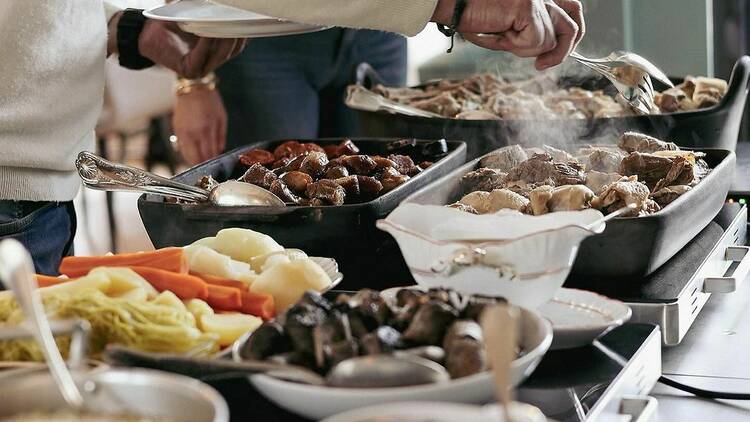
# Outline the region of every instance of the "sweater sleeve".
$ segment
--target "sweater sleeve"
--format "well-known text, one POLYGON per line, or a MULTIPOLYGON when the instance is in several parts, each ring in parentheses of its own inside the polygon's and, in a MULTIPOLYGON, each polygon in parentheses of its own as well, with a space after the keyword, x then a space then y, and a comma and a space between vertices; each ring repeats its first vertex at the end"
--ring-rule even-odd
POLYGON ((409 36, 413 36, 420 32, 429 21, 439 0, 213 0, 214 2, 266 15, 297 22, 318 25, 374 29, 399 33, 409 36))

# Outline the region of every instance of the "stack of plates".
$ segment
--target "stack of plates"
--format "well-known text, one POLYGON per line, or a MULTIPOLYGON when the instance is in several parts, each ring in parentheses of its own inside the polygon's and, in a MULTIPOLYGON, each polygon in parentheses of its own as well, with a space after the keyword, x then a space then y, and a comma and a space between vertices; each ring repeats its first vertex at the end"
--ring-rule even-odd
POLYGON ((293 35, 319 31, 326 27, 298 23, 286 21, 234 8, 213 3, 208 0, 182 0, 143 12, 145 16, 151 19, 176 22, 183 30, 200 36, 218 38, 254 38, 293 35))

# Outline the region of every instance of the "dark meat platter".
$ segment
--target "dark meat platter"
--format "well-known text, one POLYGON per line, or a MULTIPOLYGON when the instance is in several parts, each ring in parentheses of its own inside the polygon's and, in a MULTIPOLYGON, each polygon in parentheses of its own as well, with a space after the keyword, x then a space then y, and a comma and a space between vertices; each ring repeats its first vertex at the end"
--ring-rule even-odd
POLYGON ((332 302, 314 291, 307 292, 300 301, 274 320, 266 322, 239 346, 239 356, 245 360, 266 360, 278 363, 302 366, 324 375, 337 364, 349 358, 387 353, 396 356, 414 356, 430 360, 444 366, 452 379, 460 378, 488 370, 488 363, 483 344, 479 316, 486 306, 506 301, 504 299, 479 296, 465 296, 451 290, 433 289, 427 291, 400 289, 393 300, 388 300, 376 290, 363 289, 351 294, 339 294, 332 302))
MULTIPOLYGON (((362 154, 359 147, 349 138, 337 144, 321 146, 313 142, 287 141, 279 145, 272 151, 260 148, 251 149, 239 155, 239 162, 248 168, 237 180, 259 186, 272 192, 288 205, 313 206, 340 205, 367 202, 393 190, 425 170, 448 153, 447 143, 443 140, 420 145, 414 139, 406 139, 390 142, 386 147, 388 156, 362 154)), ((219 182, 207 174, 196 185, 209 190, 219 182)))

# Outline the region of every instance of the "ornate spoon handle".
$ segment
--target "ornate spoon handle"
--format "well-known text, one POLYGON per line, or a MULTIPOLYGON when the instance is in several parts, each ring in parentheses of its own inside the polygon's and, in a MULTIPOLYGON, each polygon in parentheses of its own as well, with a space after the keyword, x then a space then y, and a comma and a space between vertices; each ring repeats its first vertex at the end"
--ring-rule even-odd
POLYGON ((110 191, 135 191, 175 197, 191 201, 207 201, 210 193, 203 189, 174 181, 145 171, 134 167, 110 162, 90 152, 85 151, 78 154, 76 161, 76 168, 84 184, 89 188, 110 191))

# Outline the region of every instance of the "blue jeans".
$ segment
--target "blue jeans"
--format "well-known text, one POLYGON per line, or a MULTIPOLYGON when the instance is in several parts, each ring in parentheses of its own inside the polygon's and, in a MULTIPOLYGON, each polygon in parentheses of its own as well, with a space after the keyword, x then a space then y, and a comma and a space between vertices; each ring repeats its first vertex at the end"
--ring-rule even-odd
POLYGON ((278 139, 357 136, 356 114, 343 103, 346 86, 353 83, 356 66, 363 62, 369 62, 389 85, 403 85, 406 80, 406 40, 402 36, 379 31, 336 28, 309 34, 252 40, 240 55, 217 70, 220 81, 218 87, 228 113, 227 150, 256 141, 278 139))
POLYGON ((52 202, 0 201, 0 239, 13 238, 21 242, 31 253, 37 273, 49 275, 59 275, 58 270, 61 259, 73 253, 73 240, 76 229, 76 220, 74 207, 72 202, 52 202))

